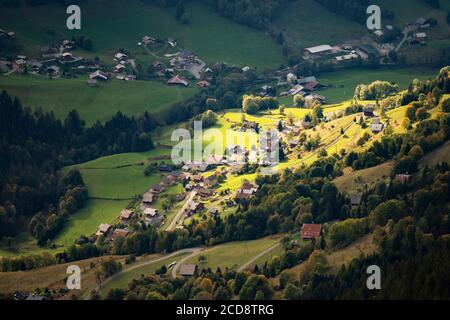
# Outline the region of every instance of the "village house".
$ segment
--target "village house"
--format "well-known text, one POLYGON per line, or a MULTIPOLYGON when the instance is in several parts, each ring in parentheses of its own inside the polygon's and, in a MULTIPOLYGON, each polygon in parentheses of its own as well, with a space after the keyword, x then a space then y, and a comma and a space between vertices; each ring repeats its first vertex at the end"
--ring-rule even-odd
POLYGON ((123 72, 126 68, 123 64, 120 63, 118 64, 114 67, 114 71, 117 73, 119 72, 123 72))
POLYGON ((142 203, 146 205, 148 205, 152 204, 155 198, 155 195, 154 194, 150 192, 146 192, 143 196, 143 198, 142 203))
POLYGON ((206 81, 207 80, 203 80, 198 82, 197 81, 196 85, 201 88, 206 88, 210 86, 210 82, 206 81))
POLYGON ((304 239, 316 239, 320 236, 321 232, 321 225, 319 224, 309 224, 305 223, 302 225, 301 232, 301 238, 304 239))
POLYGON ((352 207, 358 207, 360 205, 362 197, 362 195, 357 193, 352 193, 350 196, 350 202, 352 207))
MULTIPOLYGON (((141 44, 148 45, 152 45, 156 43, 156 39, 147 35, 142 37, 141 44)), ((139 43, 138 44, 139 46, 139 43)))
POLYGON ((143 213, 144 215, 145 220, 149 220, 157 216, 159 212, 158 209, 152 208, 146 208, 143 213))
POLYGON ((152 63, 151 66, 154 71, 160 71, 164 70, 165 66, 164 65, 161 61, 156 61, 152 63))
POLYGON ((123 238, 127 237, 130 233, 130 231, 126 229, 118 229, 114 230, 111 236, 111 240, 113 241, 117 239, 118 238, 123 238))
POLYGON ((52 76, 58 76, 60 73, 60 68, 58 66, 54 65, 47 67, 46 70, 47 75, 52 76))
POLYGON ((46 47, 42 47, 40 50, 42 58, 47 59, 54 58, 59 52, 60 51, 56 48, 47 46, 46 47))
POLYGON ((38 61, 34 60, 30 60, 32 61, 28 61, 27 65, 29 70, 32 72, 38 73, 42 70, 43 64, 38 61))
POLYGON ((120 53, 116 53, 114 56, 114 60, 118 61, 118 62, 122 61, 127 60, 128 57, 127 54, 119 52, 120 53))
POLYGON ((240 200, 241 199, 247 199, 251 197, 258 189, 258 187, 256 184, 252 184, 252 183, 246 180, 245 179, 242 185, 236 192, 236 199, 240 200))
POLYGON ((61 56, 62 60, 67 62, 68 61, 72 61, 74 59, 72 53, 68 52, 63 52, 61 56))
POLYGON ((394 180, 399 182, 405 184, 409 182, 411 178, 411 175, 410 175, 406 173, 407 174, 397 174, 396 173, 395 178, 394 180))
POLYGON ((119 218, 121 222, 129 222, 132 218, 134 214, 134 212, 133 210, 125 209, 121 211, 119 218))
POLYGON ((89 79, 92 80, 94 79, 100 81, 107 81, 108 79, 108 78, 107 74, 100 70, 97 70, 89 75, 89 79))
POLYGON ((209 214, 213 216, 218 216, 220 213, 220 208, 216 207, 210 207, 208 210, 209 214))
POLYGON ((218 183, 218 179, 216 175, 214 174, 212 174, 204 179, 204 186, 207 187, 213 187, 217 185, 218 183))
POLYGON ((167 42, 170 46, 174 48, 175 47, 177 46, 177 42, 176 40, 172 38, 168 38, 167 41, 167 42))
POLYGON ((99 225, 98 230, 96 233, 97 236, 103 235, 106 236, 109 234, 113 227, 110 225, 106 223, 103 223, 99 225))
POLYGON ((155 194, 159 194, 162 190, 162 189, 159 185, 156 185, 152 186, 149 190, 149 192, 155 195, 155 194))
POLYGON ((247 131, 248 130, 253 132, 257 132, 259 129, 259 124, 256 122, 252 121, 244 120, 241 127, 243 131, 247 131))
POLYGON ((182 264, 180 268, 180 275, 184 277, 188 277, 193 276, 195 275, 197 270, 197 266, 192 264, 182 264))
POLYGON ((365 106, 363 110, 363 113, 365 117, 373 117, 374 115, 374 106, 373 104, 369 104, 365 106))
POLYGON ((181 77, 182 76, 176 75, 175 76, 168 80, 167 83, 169 85, 179 85, 187 87, 189 85, 188 81, 181 77))
POLYGON ((297 76, 293 73, 288 73, 286 77, 287 82, 293 84, 295 84, 297 81, 297 76))
POLYGON ((214 191, 210 190, 211 189, 201 188, 197 188, 196 190, 198 195, 203 199, 205 200, 210 198, 214 195, 214 191))
POLYGON ((385 126, 381 123, 373 123, 372 121, 370 128, 371 128, 371 132, 374 133, 378 133, 382 131, 384 127, 385 126))

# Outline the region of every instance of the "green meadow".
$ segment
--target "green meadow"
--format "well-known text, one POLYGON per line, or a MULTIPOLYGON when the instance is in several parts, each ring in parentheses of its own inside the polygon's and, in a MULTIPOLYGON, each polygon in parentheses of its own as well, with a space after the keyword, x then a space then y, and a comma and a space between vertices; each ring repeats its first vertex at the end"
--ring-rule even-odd
POLYGON ((194 94, 197 90, 191 86, 186 88, 170 87, 162 83, 154 81, 136 81, 124 82, 115 79, 101 84, 97 87, 89 87, 86 83, 86 79, 81 77, 74 79, 51 79, 41 76, 20 76, 15 75, 11 76, 0 76, 0 89, 8 91, 9 94, 19 97, 23 105, 27 107, 41 107, 45 110, 54 112, 55 116, 64 120, 70 110, 76 109, 89 126, 97 120, 103 121, 109 120, 118 110, 127 115, 136 115, 145 111, 154 112, 160 111, 176 102, 182 101, 194 94))
POLYGON ((329 85, 332 87, 317 91, 317 93, 326 97, 328 103, 336 103, 353 98, 355 87, 360 84, 369 84, 374 81, 379 80, 392 82, 398 84, 401 89, 407 89, 412 80, 416 78, 422 80, 426 80, 433 77, 438 70, 433 68, 419 67, 407 67, 409 68, 367 70, 355 69, 325 73, 321 74, 318 79, 322 84, 329 85))
POLYGON ((9 8, 2 8, 0 19, 3 28, 15 30, 18 38, 30 52, 36 51, 40 46, 75 35, 82 34, 92 39, 94 47, 93 53, 101 57, 109 57, 110 61, 104 62, 112 62, 113 49, 123 48, 133 52, 142 53, 137 43, 144 35, 175 38, 181 48, 195 52, 208 63, 223 61, 233 64, 248 65, 261 69, 278 67, 283 61, 280 48, 273 39, 261 32, 222 18, 205 6, 199 3, 190 3, 186 5, 186 10, 192 23, 186 25, 179 22, 174 17, 175 8, 161 8, 154 5, 144 4, 140 1, 134 0, 128 1, 124 6, 122 1, 113 0, 111 1, 91 1, 80 4, 82 15, 82 29, 78 31, 71 31, 66 28, 66 21, 67 17, 65 7, 57 5, 50 5, 35 7, 9 8))
POLYGON ((280 237, 269 237, 260 239, 248 241, 232 242, 214 247, 207 251, 191 258, 186 261, 186 264, 197 264, 199 268, 206 268, 210 267, 212 270, 216 270, 219 266, 222 270, 226 267, 231 268, 237 268, 249 261, 253 257, 274 245, 280 240, 280 237), (201 255, 206 256, 206 262, 200 265, 197 258, 201 255))

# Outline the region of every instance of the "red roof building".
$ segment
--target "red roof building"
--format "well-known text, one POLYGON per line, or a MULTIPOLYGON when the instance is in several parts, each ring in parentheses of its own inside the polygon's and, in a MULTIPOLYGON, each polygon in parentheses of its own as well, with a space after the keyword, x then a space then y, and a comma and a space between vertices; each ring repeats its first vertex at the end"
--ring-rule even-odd
POLYGON ((319 224, 305 224, 307 223, 303 224, 301 231, 301 238, 304 239, 315 239, 319 237, 321 233, 321 225, 319 224))
POLYGON ((178 75, 176 75, 167 81, 167 84, 170 85, 177 85, 188 86, 188 82, 183 78, 178 75))

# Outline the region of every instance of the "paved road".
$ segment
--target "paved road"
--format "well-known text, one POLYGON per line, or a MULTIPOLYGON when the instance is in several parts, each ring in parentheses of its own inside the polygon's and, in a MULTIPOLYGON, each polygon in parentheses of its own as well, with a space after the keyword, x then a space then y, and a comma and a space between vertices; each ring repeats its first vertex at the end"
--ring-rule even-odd
POLYGON ((201 248, 185 248, 187 249, 182 249, 163 256, 159 258, 153 260, 145 261, 135 264, 123 269, 119 272, 106 279, 105 280, 101 285, 96 287, 95 290, 99 290, 100 288, 119 276, 132 270, 148 265, 159 262, 165 259, 185 253, 192 253, 194 254, 188 256, 187 259, 188 258, 198 253, 203 249, 201 248))
POLYGON ((166 229, 166 231, 171 231, 176 228, 180 219, 183 217, 185 211, 189 205, 196 195, 198 193, 195 191, 191 191, 187 198, 186 202, 184 204, 179 210, 173 219, 170 224, 166 229))

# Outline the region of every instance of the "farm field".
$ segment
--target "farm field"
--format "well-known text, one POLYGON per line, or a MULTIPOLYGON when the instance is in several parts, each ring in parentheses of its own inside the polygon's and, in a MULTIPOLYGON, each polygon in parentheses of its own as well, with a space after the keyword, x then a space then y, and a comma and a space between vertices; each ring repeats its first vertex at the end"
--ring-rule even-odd
POLYGON ((90 55, 109 56, 112 63, 113 49, 122 48, 132 52, 142 53, 136 44, 144 35, 175 38, 181 48, 193 51, 208 63, 223 61, 231 64, 248 65, 261 69, 278 67, 283 61, 281 49, 272 38, 262 32, 232 22, 219 16, 200 3, 187 3, 186 11, 191 21, 188 25, 183 24, 175 19, 175 8, 161 8, 155 5, 145 4, 136 0, 128 1, 125 7, 122 1, 114 0, 109 2, 99 1, 92 1, 81 4, 83 17, 81 31, 70 31, 66 29, 65 22, 67 17, 64 7, 53 5, 7 9, 2 9, 0 16, 2 23, 2 28, 12 29, 16 31, 18 39, 22 39, 26 47, 35 52, 40 46, 75 35, 85 35, 93 40, 94 50, 90 55), (98 23, 98 19, 102 19, 102 23, 98 23), (102 18, 101 12, 106 12, 102 18))
POLYGON ((70 111, 76 109, 88 126, 93 124, 96 120, 105 121, 110 119, 116 112, 120 111, 127 115, 135 115, 143 113, 144 111, 157 112, 164 109, 176 102, 180 102, 194 94, 197 90, 191 86, 186 88, 173 87, 154 81, 137 81, 123 82, 113 79, 94 88, 87 85, 85 78, 69 79, 49 79, 45 77, 32 75, 24 76, 10 75, 12 76, 0 76, 0 89, 8 91, 9 94, 19 97, 23 106, 34 108, 41 107, 47 111, 53 111, 56 117, 64 119, 70 111))
POLYGON ((261 239, 248 241, 232 242, 217 246, 208 251, 203 254, 201 253, 198 255, 189 259, 184 263, 188 264, 197 264, 199 268, 210 268, 215 271, 219 266, 222 270, 227 267, 234 269, 244 264, 255 256, 277 243, 281 239, 280 235, 275 237, 269 237, 261 239), (206 261, 203 265, 198 263, 198 256, 203 255, 206 257, 206 261))

